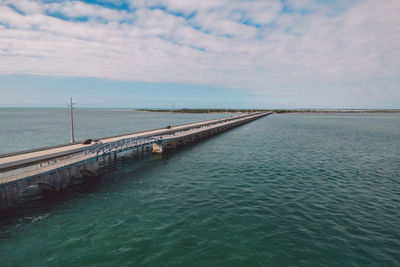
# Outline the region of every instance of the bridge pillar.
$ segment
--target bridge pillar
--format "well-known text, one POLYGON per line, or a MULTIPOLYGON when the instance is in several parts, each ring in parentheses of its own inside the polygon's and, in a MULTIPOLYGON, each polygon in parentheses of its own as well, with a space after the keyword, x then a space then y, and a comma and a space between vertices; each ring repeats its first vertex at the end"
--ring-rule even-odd
POLYGON ((163 153, 165 148, 164 145, 164 143, 162 142, 156 142, 158 143, 153 143, 152 146, 152 153, 163 153))

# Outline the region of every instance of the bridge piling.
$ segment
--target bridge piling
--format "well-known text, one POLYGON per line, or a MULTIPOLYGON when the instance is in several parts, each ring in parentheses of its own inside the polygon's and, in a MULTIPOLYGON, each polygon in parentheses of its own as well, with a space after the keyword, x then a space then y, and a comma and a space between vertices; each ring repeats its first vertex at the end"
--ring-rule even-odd
POLYGON ((152 146, 152 153, 163 153, 165 149, 165 145, 164 145, 163 141, 161 141, 157 143, 153 143, 152 146))

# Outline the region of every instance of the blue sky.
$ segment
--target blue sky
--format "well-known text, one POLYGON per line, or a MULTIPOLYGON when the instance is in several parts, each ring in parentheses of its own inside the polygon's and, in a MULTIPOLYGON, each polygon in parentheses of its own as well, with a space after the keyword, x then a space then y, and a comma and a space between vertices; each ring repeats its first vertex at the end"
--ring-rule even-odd
POLYGON ((247 108, 256 107, 261 108, 267 104, 267 99, 260 101, 259 95, 255 95, 249 94, 240 90, 232 90, 187 84, 165 83, 158 83, 123 81, 118 81, 106 79, 92 78, 47 77, 43 76, 12 75, 1 77, 2 81, 2 87, 7 91, 13 93, 3 95, 4 106, 15 107, 21 106, 38 107, 61 107, 65 106, 70 96, 74 96, 74 101, 78 106, 85 107, 104 107, 111 108, 115 107, 134 108, 170 108, 172 104, 177 108, 191 107, 200 108, 204 107, 233 108, 247 108))
POLYGON ((400 15, 400 1, 396 0, 218 0, 134 0, 60 1, 2 0, 0 4, 0 106, 64 106, 71 95, 81 107, 167 107, 174 105, 178 107, 285 108, 400 108, 400 15))

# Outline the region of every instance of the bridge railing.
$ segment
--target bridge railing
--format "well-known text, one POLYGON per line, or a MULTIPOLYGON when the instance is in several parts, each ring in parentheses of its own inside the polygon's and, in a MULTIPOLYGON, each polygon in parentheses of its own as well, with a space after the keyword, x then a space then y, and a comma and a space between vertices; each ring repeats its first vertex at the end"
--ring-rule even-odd
POLYGON ((152 137, 142 138, 134 137, 132 138, 128 138, 119 140, 85 150, 84 153, 86 155, 92 154, 96 154, 96 156, 104 156, 109 154, 113 152, 118 152, 122 150, 129 149, 131 149, 145 145, 149 145, 158 141, 162 140, 162 137, 152 137))
POLYGON ((93 155, 86 155, 81 153, 77 155, 71 155, 71 157, 63 159, 62 161, 55 161, 54 163, 43 166, 38 167, 29 169, 29 167, 33 167, 36 165, 29 166, 21 171, 21 169, 11 170, 6 172, 0 173, 0 184, 17 180, 25 178, 32 176, 41 174, 60 168, 93 158, 93 155))

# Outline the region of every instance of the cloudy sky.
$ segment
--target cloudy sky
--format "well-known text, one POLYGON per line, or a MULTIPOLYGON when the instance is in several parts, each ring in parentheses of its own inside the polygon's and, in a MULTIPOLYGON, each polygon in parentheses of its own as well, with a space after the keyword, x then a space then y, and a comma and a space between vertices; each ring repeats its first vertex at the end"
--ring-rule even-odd
POLYGON ((127 107, 164 107, 172 104, 183 107, 227 107, 303 108, 400 108, 400 0, 167 0, 31 1, 27 0, 0 0, 0 106, 63 106, 71 95, 82 106, 127 107))

